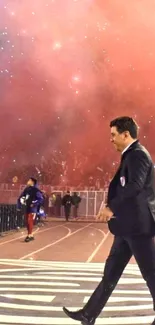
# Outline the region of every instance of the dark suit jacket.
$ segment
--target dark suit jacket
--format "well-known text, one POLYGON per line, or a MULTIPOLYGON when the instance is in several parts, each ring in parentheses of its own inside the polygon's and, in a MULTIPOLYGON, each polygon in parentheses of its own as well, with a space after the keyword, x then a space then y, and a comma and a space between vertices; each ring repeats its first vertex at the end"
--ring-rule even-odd
POLYGON ((110 231, 115 235, 119 235, 124 236, 128 235, 155 234, 155 188, 154 165, 150 155, 146 149, 136 140, 122 156, 120 166, 110 184, 108 194, 107 204, 114 214, 114 217, 108 223, 110 231))

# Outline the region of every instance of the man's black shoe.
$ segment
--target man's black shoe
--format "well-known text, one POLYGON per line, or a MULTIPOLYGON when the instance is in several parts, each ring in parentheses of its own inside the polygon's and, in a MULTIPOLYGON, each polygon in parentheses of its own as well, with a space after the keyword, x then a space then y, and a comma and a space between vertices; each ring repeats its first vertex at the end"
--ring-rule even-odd
POLYGON ((91 321, 87 319, 87 317, 83 314, 83 310, 82 309, 78 311, 72 312, 67 309, 68 308, 63 307, 63 310, 65 314, 69 317, 74 320, 81 321, 81 324, 84 325, 93 325, 95 324, 95 320, 93 318, 91 321))
POLYGON ((73 312, 69 311, 66 307, 63 307, 63 310, 66 315, 74 320, 81 321, 82 321, 82 310, 77 311, 73 312))
POLYGON ((155 318, 153 322, 151 325, 155 325, 155 318))

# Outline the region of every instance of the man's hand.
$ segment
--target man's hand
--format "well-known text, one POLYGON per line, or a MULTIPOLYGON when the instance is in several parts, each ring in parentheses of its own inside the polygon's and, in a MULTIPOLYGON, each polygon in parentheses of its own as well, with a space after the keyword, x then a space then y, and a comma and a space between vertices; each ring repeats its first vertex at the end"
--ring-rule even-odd
POLYGON ((101 221, 106 223, 110 220, 113 215, 113 212, 107 207, 104 208, 104 209, 100 211, 98 215, 97 214, 96 219, 97 221, 101 221))

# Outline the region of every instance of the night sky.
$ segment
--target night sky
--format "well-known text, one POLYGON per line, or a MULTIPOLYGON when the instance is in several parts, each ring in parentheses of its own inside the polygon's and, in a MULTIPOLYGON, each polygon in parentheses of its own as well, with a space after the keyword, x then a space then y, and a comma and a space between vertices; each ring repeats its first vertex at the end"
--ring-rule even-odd
POLYGON ((21 0, 0 0, 0 123, 0 167, 1 177, 11 169, 33 164, 39 167, 41 162, 54 159, 66 162, 74 169, 80 164, 84 172, 90 170, 91 174, 98 167, 106 171, 111 171, 115 162, 119 161, 119 156, 114 150, 110 143, 109 121, 119 115, 129 115, 134 117, 140 126, 140 140, 148 148, 155 159, 155 24, 155 0, 149 0, 21 0))

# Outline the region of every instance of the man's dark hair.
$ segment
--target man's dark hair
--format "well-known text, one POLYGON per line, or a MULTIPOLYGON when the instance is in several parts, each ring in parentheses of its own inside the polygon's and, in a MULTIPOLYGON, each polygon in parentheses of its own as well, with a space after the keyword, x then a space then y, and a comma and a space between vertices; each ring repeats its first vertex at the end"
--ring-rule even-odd
POLYGON ((30 177, 30 178, 33 182, 35 186, 37 183, 37 179, 33 178, 35 177, 30 177))
POLYGON ((138 126, 134 119, 130 117, 126 116, 122 116, 124 117, 119 117, 115 119, 110 122, 110 127, 116 127, 117 130, 120 134, 126 131, 128 131, 133 139, 136 139, 138 136, 138 126))

